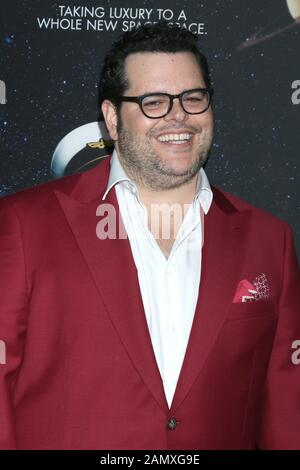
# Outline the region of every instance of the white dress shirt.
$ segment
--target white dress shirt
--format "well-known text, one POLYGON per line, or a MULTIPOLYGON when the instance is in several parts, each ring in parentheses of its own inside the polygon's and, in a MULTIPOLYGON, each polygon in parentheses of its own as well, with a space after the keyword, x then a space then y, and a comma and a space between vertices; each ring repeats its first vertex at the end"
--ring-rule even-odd
POLYGON ((140 201, 135 183, 128 178, 118 158, 115 150, 111 160, 111 166, 108 185, 102 200, 105 200, 107 193, 115 187, 116 194, 122 219, 128 236, 134 260, 137 270, 140 289, 150 335, 155 356, 162 379, 167 402, 170 408, 176 387, 187 346, 198 297, 201 273, 201 254, 203 242, 203 228, 204 220, 203 213, 207 214, 211 204, 213 196, 208 179, 203 169, 199 171, 195 198, 185 215, 167 260, 148 227, 147 216, 147 210, 140 201))

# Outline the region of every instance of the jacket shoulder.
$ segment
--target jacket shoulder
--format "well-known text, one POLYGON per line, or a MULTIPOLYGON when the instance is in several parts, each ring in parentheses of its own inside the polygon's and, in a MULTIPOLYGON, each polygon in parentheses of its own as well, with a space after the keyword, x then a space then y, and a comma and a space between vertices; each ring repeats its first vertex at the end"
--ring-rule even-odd
POLYGON ((231 205, 235 210, 240 211, 250 211, 253 219, 256 222, 260 225, 263 224, 273 226, 273 227, 290 228, 289 224, 285 221, 274 215, 266 210, 260 208, 233 194, 228 192, 221 188, 217 187, 213 187, 214 198, 222 200, 222 199, 226 200, 226 203, 231 205))
POLYGON ((47 199, 55 190, 60 190, 67 193, 71 192, 73 188, 76 184, 81 174, 76 174, 69 176, 63 177, 59 179, 46 182, 33 187, 21 190, 13 194, 3 197, 0 202, 11 204, 24 205, 35 203, 38 199, 39 201, 47 199))
POLYGON ((13 194, 0 198, 0 204, 6 204, 28 209, 30 207, 34 208, 39 207, 52 199, 55 191, 59 191, 65 193, 66 195, 70 195, 80 180, 84 179, 84 184, 88 190, 90 184, 97 184, 100 171, 100 167, 104 166, 101 160, 96 166, 84 172, 74 174, 57 179, 49 181, 27 189, 24 189, 13 194))

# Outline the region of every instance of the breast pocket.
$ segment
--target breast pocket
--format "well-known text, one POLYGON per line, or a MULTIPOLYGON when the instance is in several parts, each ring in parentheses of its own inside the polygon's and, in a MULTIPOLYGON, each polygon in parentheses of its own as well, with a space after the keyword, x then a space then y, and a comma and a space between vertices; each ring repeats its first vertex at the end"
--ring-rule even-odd
POLYGON ((237 303, 232 303, 230 311, 226 321, 240 320, 244 320, 270 316, 270 317, 274 317, 276 313, 276 309, 274 304, 269 300, 258 300, 253 302, 237 303))

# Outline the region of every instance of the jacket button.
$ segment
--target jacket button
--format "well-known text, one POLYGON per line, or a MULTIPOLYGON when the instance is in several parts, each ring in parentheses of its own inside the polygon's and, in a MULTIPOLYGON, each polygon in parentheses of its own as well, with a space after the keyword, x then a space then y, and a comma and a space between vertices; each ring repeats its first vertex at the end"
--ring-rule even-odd
POLYGON ((167 425, 169 430, 173 430, 177 427, 177 423, 178 424, 176 419, 173 417, 174 418, 170 418, 168 421, 167 425))

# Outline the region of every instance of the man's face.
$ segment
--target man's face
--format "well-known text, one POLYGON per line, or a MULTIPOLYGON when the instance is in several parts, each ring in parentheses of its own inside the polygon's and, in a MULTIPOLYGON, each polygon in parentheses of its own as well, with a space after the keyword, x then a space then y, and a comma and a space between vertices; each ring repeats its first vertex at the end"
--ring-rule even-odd
MULTIPOLYGON (((117 140, 116 147, 121 163, 129 176, 138 184, 155 189, 167 189, 180 186, 193 178, 197 173, 206 160, 211 146, 213 130, 213 121, 211 108, 201 114, 195 115, 188 114, 182 109, 178 99, 175 99, 170 113, 163 118, 151 119, 145 116, 137 103, 123 102, 120 111, 115 117, 116 127, 108 126, 112 137, 117 140), (188 134, 188 140, 173 143, 169 135, 188 134)), ((130 86, 123 95, 136 96, 156 92, 164 92, 177 95, 183 91, 198 88, 205 88, 205 83, 195 57, 190 53, 147 53, 132 54, 126 58, 125 71, 130 86)))

